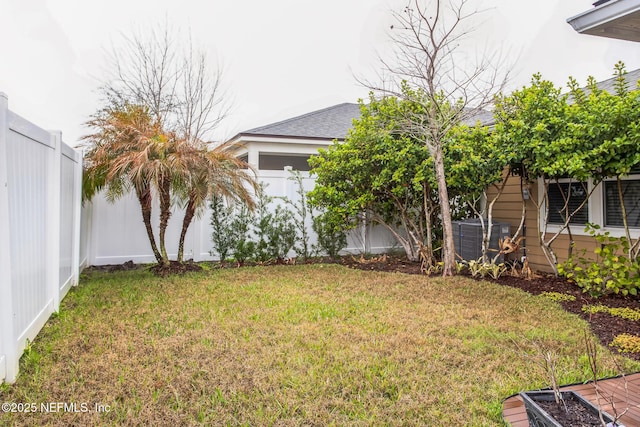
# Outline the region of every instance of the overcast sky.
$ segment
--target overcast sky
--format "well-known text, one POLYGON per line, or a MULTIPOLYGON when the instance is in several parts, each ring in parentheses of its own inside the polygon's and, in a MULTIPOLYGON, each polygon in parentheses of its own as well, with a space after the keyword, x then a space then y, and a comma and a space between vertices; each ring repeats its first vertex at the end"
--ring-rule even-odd
MULTIPOLYGON (((224 69, 224 83, 233 98, 233 113, 216 134, 217 139, 228 138, 241 131, 343 102, 356 102, 358 98, 366 98, 368 90, 356 83, 354 75, 373 78, 379 66, 376 53, 389 51, 389 26, 394 22, 389 11, 405 3, 399 0, 10 0, 0 0, 0 91, 9 95, 9 109, 45 128, 62 130, 64 140, 72 146, 87 130, 81 125, 100 105, 96 89, 106 76, 106 51, 122 44, 122 35, 140 31, 168 20, 175 29, 191 34, 196 45, 206 51, 212 65, 221 64, 224 69)), ((474 36, 480 45, 500 45, 515 62, 513 87, 523 86, 535 71, 562 86, 570 75, 584 83, 589 74, 601 81, 611 76, 615 62, 623 60, 629 70, 640 68, 640 44, 577 34, 566 22, 567 18, 591 8, 592 0, 485 0, 483 5, 491 8, 484 16, 483 25, 474 36)))

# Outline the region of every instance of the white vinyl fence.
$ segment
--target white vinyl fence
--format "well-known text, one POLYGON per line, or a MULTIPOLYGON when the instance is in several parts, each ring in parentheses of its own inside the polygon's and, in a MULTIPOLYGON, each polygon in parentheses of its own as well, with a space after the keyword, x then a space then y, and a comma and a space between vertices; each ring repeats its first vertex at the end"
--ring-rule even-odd
MULTIPOLYGON (((90 233, 88 245, 88 265, 121 264, 130 260, 136 263, 150 263, 155 262, 143 224, 139 203, 133 193, 111 204, 107 202, 103 194, 98 194, 87 207, 90 211, 90 233)), ((204 261, 218 259, 210 254, 212 248, 210 219, 210 212, 207 208, 201 217, 194 219, 186 235, 184 258, 196 261, 204 261)), ((392 235, 380 227, 362 227, 348 234, 346 253, 379 253, 393 248, 396 244, 392 235)), ((297 183, 289 178, 292 174, 287 170, 280 171, 258 171, 258 180, 267 184, 266 190, 269 195, 275 197, 286 197, 294 202, 298 200, 297 183)), ((171 259, 175 259, 177 252, 177 245, 184 211, 175 209, 170 219, 166 237, 167 250, 171 259)), ((303 171, 303 185, 307 191, 313 188, 316 181, 303 171)), ((157 234, 159 220, 158 215, 158 205, 154 203, 153 227, 157 234)), ((310 229, 312 242, 315 243, 316 235, 310 229)), ((311 229, 311 221, 307 225, 311 229)))
POLYGON ((60 132, 48 132, 10 111, 7 96, 0 92, 0 381, 14 382, 17 376, 19 360, 28 341, 33 340, 53 312, 58 311, 61 300, 72 286, 77 284, 80 264, 81 198, 82 161, 79 153, 62 142, 60 132))

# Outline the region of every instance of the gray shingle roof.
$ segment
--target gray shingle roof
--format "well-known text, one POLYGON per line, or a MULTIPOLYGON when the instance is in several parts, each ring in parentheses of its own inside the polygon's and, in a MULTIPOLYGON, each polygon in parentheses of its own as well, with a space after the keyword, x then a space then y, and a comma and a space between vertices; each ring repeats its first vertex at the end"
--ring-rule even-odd
POLYGON ((496 124, 493 116, 493 112, 485 110, 477 110, 470 116, 463 119, 462 123, 469 126, 475 126, 477 122, 484 126, 490 126, 496 124))
MULTIPOLYGON (((353 125, 353 120, 360 118, 360 104, 348 103, 343 103, 278 122, 241 132, 240 135, 270 136, 321 139, 336 139, 343 140, 353 125)), ((470 125, 474 125, 478 120, 483 124, 493 124, 493 113, 483 110, 463 121, 470 125)))
POLYGON ((251 129, 240 133, 240 135, 279 136, 291 137, 321 139, 344 139, 352 125, 353 119, 360 118, 360 105, 352 103, 343 103, 282 121, 251 129))
MULTIPOLYGON (((637 82, 640 80, 640 68, 632 71, 627 72, 624 76, 628 85, 628 90, 632 90, 636 89, 637 82)), ((613 77, 611 78, 596 84, 601 89, 613 94, 615 93, 615 85, 617 77, 613 77)))

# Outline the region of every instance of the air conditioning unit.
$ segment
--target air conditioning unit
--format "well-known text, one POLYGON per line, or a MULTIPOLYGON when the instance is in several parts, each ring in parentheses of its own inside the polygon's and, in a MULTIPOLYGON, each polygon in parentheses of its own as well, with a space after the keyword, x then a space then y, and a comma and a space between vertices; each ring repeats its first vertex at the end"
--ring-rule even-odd
MULTIPOLYGON (((477 260, 482 256, 482 245, 483 235, 482 224, 478 218, 452 222, 454 243, 458 261, 461 259, 466 261, 477 260)), ((498 241, 506 237, 510 237, 510 223, 492 221, 492 228, 491 239, 489 243, 489 250, 488 255, 491 260, 500 252, 498 241)), ((500 255, 496 262, 503 262, 504 255, 500 255)), ((485 228, 488 226, 488 220, 484 219, 485 228)))

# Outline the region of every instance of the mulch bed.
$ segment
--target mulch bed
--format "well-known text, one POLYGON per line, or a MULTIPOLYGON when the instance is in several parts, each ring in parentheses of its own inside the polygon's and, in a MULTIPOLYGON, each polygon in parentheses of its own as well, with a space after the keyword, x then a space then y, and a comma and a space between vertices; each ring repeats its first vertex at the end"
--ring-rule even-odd
MULTIPOLYGON (((493 281, 506 286, 511 286, 535 295, 545 292, 556 292, 576 296, 576 301, 564 301, 560 303, 564 309, 581 317, 588 322, 593 332, 604 346, 608 346, 617 335, 624 333, 640 336, 640 322, 625 319, 605 313, 599 313, 591 314, 583 312, 582 307, 586 305, 603 305, 611 307, 627 307, 640 310, 640 300, 636 297, 623 297, 614 295, 606 296, 595 299, 584 293, 574 284, 565 279, 556 277, 552 275, 539 275, 530 279, 513 276, 507 273, 493 281)), ((323 259, 313 259, 308 262, 332 262, 341 264, 351 268, 372 271, 397 272, 422 275, 420 263, 407 261, 406 258, 390 256, 371 259, 357 258, 350 255, 337 260, 323 259)), ((162 276, 202 270, 198 264, 190 262, 179 264, 173 261, 170 266, 163 268, 156 266, 151 268, 154 273, 162 276)), ((138 268, 133 262, 129 261, 124 264, 92 267, 88 270, 112 271, 127 270, 138 268)), ((640 360, 640 353, 624 353, 629 358, 640 360)), ((238 267, 233 263, 229 263, 221 267, 231 268, 238 267)), ((493 280, 486 277, 484 280, 493 280)))

